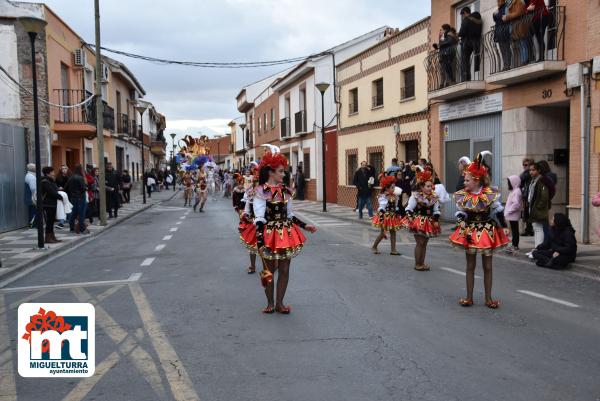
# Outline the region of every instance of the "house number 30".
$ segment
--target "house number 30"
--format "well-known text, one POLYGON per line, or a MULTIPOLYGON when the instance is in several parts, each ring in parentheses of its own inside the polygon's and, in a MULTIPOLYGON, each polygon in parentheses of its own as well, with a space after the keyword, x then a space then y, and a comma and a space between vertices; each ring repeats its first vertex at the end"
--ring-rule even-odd
POLYGON ((552 97, 552 90, 550 89, 544 89, 542 92, 542 97, 543 99, 547 99, 552 97))

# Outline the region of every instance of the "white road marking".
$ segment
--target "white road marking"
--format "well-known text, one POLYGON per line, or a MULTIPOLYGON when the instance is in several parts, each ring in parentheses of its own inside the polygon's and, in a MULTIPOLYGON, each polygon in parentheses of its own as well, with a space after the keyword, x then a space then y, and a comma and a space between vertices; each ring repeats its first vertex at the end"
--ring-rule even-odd
POLYGON ((157 252, 160 251, 165 248, 166 244, 159 244, 155 247, 155 251, 157 252))
POLYGON ((183 220, 187 217, 183 216, 182 216, 178 219, 183 220))
POLYGON ((409 260, 411 260, 411 261, 415 259, 412 257, 410 257, 406 255, 401 255, 402 258, 409 260))
POLYGON ((150 257, 152 258, 147 258, 139 265, 142 266, 148 266, 152 264, 155 259, 154 257, 150 257))
POLYGON ((163 237, 163 241, 167 241, 171 239, 172 237, 172 235, 167 235, 163 237))
POLYGON ((179 225, 183 223, 180 221, 175 223, 177 224, 175 225, 179 225))
POLYGON ((170 232, 176 232, 178 229, 178 227, 174 227, 170 229, 170 232))
MULTIPOLYGON (((466 276, 466 274, 465 272, 450 268, 446 267, 440 267, 440 269, 450 272, 457 275, 466 276)), ((481 278, 481 277, 477 275, 473 276, 478 279, 481 278)))
POLYGON ((0 289, 0 293, 5 293, 25 291, 35 291, 43 289, 61 289, 68 288, 89 287, 102 286, 124 284, 137 281, 141 278, 142 273, 132 273, 128 279, 124 280, 114 280, 106 281, 86 282, 72 283, 58 284, 46 285, 32 286, 20 287, 4 288, 0 289))
POLYGON ((526 290, 517 290, 517 292, 534 297, 548 301, 556 303, 573 308, 579 308, 579 305, 570 302, 555 298, 551 297, 538 293, 526 290))

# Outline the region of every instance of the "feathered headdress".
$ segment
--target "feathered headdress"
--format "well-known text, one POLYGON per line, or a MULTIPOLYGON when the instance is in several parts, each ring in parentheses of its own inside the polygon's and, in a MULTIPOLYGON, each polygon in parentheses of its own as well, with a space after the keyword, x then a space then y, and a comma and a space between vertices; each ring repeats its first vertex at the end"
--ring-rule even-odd
POLYGON ((380 186, 382 189, 386 189, 391 185, 395 184, 396 179, 392 176, 384 176, 384 177, 380 179, 380 186))
POLYGON ((479 153, 474 161, 468 164, 466 168, 466 172, 470 174, 473 178, 479 179, 483 177, 488 176, 489 172, 489 167, 485 164, 484 157, 488 155, 492 156, 492 152, 486 150, 479 153))
POLYGON ((269 144, 261 145, 270 149, 264 153, 259 166, 260 169, 267 166, 274 170, 282 165, 285 169, 288 165, 288 161, 286 157, 280 153, 280 148, 274 145, 269 144))
POLYGON ((431 181, 433 176, 433 172, 432 171, 428 169, 424 169, 424 168, 420 166, 416 166, 416 176, 417 182, 424 182, 431 181))

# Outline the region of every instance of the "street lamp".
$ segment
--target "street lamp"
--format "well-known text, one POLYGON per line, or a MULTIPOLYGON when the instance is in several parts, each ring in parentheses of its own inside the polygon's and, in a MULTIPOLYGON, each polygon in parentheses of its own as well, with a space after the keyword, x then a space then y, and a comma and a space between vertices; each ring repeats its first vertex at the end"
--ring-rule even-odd
POLYGON ((37 236, 38 248, 44 248, 43 212, 41 184, 41 172, 42 168, 41 164, 40 141, 38 93, 37 82, 37 69, 35 53, 35 40, 38 34, 42 33, 46 24, 45 20, 33 17, 21 17, 19 19, 25 30, 29 35, 31 48, 32 73, 33 95, 34 117, 35 162, 36 166, 36 210, 37 236))
POLYGON ((322 194, 323 198, 322 203, 322 211, 327 213, 326 198, 326 140, 325 135, 324 112, 324 95, 330 85, 330 84, 326 82, 316 83, 316 87, 321 94, 322 106, 322 124, 321 128, 322 132, 322 194))
POLYGON ((175 190, 176 184, 175 186, 176 180, 176 173, 175 148, 175 142, 174 142, 176 135, 175 133, 171 133, 170 135, 172 139, 172 150, 171 169, 171 173, 173 177, 173 182, 172 180, 173 188, 174 193, 176 189, 175 190))
POLYGON ((145 165, 144 144, 143 121, 143 114, 147 109, 149 105, 145 102, 141 101, 137 101, 136 104, 135 109, 139 112, 140 116, 140 127, 141 143, 142 141, 141 148, 141 153, 142 175, 142 182, 141 189, 142 187, 143 204, 146 204, 145 180, 145 165))

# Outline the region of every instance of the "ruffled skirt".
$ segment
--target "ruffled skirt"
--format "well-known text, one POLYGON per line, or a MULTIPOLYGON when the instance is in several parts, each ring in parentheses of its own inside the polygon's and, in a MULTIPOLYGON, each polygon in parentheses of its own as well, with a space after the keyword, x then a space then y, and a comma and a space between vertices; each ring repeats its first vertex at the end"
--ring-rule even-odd
POLYGON ((441 227, 439 223, 434 220, 432 216, 427 216, 417 214, 413 216, 408 215, 403 218, 402 223, 403 228, 408 229, 412 233, 416 235, 420 235, 429 238, 438 237, 441 233, 441 227))
POLYGON ((495 220, 491 220, 486 222, 464 222, 458 225, 454 232, 450 236, 449 238, 453 245, 460 247, 465 249, 467 253, 476 253, 480 250, 483 255, 491 255, 495 249, 501 248, 505 246, 509 243, 509 239, 502 229, 497 224, 495 220))
POLYGON ((262 250, 262 258, 269 260, 275 260, 290 259, 298 255, 302 249, 303 245, 306 241, 306 238, 299 227, 290 220, 276 221, 268 222, 264 227, 264 247, 262 250))
POLYGON ((250 221, 241 220, 239 224, 238 229, 240 233, 240 239, 242 243, 251 254, 257 254, 257 249, 256 228, 254 224, 250 221))
POLYGON ((396 231, 400 229, 402 225, 402 220, 400 216, 394 213, 384 213, 382 219, 380 214, 376 214, 372 219, 372 224, 374 227, 381 228, 385 231, 396 231))

